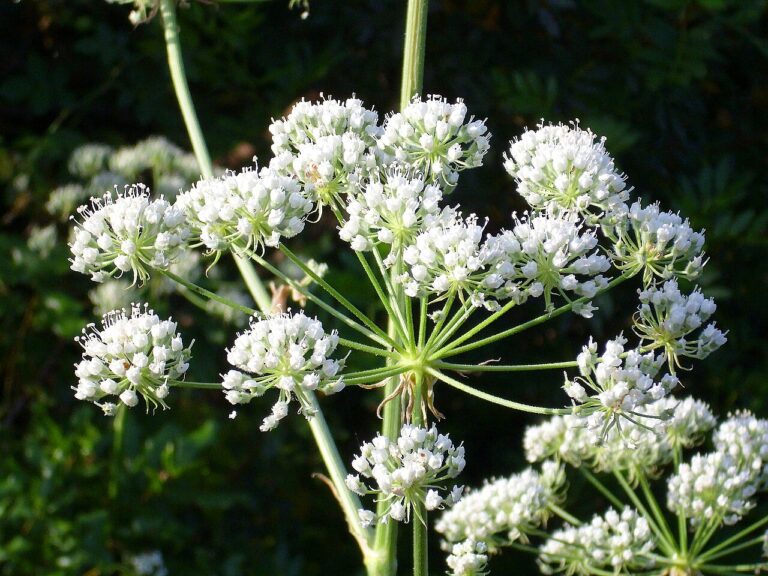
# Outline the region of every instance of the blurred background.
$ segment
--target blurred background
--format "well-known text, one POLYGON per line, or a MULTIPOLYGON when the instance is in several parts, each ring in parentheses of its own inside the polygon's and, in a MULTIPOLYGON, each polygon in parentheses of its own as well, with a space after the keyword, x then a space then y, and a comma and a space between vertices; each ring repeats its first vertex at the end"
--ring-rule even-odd
MULTIPOLYGON (((328 488, 311 474, 324 471, 305 423, 294 415, 268 435, 257 431, 272 399, 243 408, 235 420, 226 418, 231 409, 219 393, 173 391, 170 411, 147 414, 137 407, 118 422, 73 399, 73 366, 81 351, 72 338, 110 304, 141 298, 178 320, 186 337, 195 339, 192 379, 211 382, 224 367, 224 353, 242 322, 155 282, 138 294, 122 289, 106 293, 68 269, 67 217, 83 199, 125 182, 141 181, 170 195, 196 178, 185 130, 172 93, 159 20, 133 27, 126 7, 92 0, 4 0, 0 5, 0 556, 0 575, 138 574, 275 575, 358 574, 359 556, 328 488), (78 156, 71 153, 88 142, 105 145, 78 156)), ((465 172, 451 200, 489 219, 490 231, 508 225, 511 211, 525 209, 501 163, 509 139, 539 122, 575 119, 602 136, 638 196, 689 217, 694 228, 706 228, 710 263, 699 284, 718 301, 717 323, 728 332, 729 344, 682 376, 687 392, 710 402, 719 415, 744 407, 768 417, 768 272, 766 268, 768 196, 768 2, 761 0, 515 0, 432 0, 429 17, 424 91, 465 100, 471 113, 486 120, 494 137, 484 168, 465 172)), ((397 106, 405 3, 392 1, 311 2, 308 18, 279 1, 242 3, 192 2, 179 13, 186 63, 201 122, 217 165, 234 169, 269 156, 268 124, 299 99, 355 94, 383 114, 397 106)), ((449 417, 442 428, 468 448, 467 485, 523 468, 522 431, 537 420, 438 387, 436 404, 449 417)), ((594 319, 561 318, 467 361, 501 356, 513 363, 572 360, 591 334, 603 340, 629 328, 636 286, 602 297, 594 319)), ((375 394, 350 389, 324 403, 341 450, 347 461, 377 429, 375 394)), ((352 290, 355 302, 375 313, 355 262, 335 247, 333 222, 323 219, 293 243, 304 255, 329 264, 334 285, 352 290)), ((473 384, 524 402, 554 406, 564 402, 561 374, 476 377, 473 384)), ((533 560, 510 552, 490 564, 495 573, 536 574, 533 560)), ((204 282, 238 296, 235 270, 224 260, 204 282)), ((574 481, 572 491, 588 515, 606 503, 574 481)), ((445 563, 434 538, 432 573, 443 574, 445 563)), ((510 324, 539 312, 538 303, 509 318, 510 324)))

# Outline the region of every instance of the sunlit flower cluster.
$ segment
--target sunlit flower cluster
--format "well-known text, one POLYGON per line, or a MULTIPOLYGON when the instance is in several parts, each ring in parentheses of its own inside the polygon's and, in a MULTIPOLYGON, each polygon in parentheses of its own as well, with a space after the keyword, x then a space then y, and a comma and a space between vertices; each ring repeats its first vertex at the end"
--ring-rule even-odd
POLYGON ((95 282, 102 282, 108 278, 132 273, 134 283, 147 281, 150 274, 148 268, 167 268, 185 246, 189 235, 189 231, 184 214, 178 207, 161 198, 151 199, 145 186, 137 185, 127 188, 123 193, 107 193, 101 198, 92 198, 90 206, 81 206, 78 210, 82 222, 74 219, 76 225, 73 242, 69 245, 73 255, 71 268, 78 272, 90 275, 95 282))
POLYGON ((697 278, 706 263, 703 252, 704 237, 703 232, 694 231, 688 220, 675 213, 661 211, 659 204, 652 204, 644 208, 639 201, 631 205, 627 212, 614 214, 604 220, 603 230, 612 244, 612 258, 617 268, 627 271, 642 271, 646 286, 656 277, 666 280, 675 277, 690 279, 697 278))
POLYGON ((450 553, 446 560, 451 576, 483 576, 487 574, 487 563, 488 559, 487 550, 487 545, 483 542, 477 542, 470 540, 456 543, 451 546, 450 553))
POLYGON ((440 96, 430 96, 424 101, 417 95, 402 111, 388 116, 383 127, 383 133, 378 140, 378 149, 384 154, 386 163, 393 162, 423 172, 426 176, 450 190, 456 185, 460 170, 480 166, 489 146, 490 135, 483 120, 466 119, 467 108, 461 99, 452 104, 440 96))
MULTIPOLYGON (((418 514, 419 508, 413 504, 420 501, 428 511, 452 506, 461 499, 463 488, 455 485, 446 496, 440 493, 444 490, 443 482, 457 477, 465 466, 464 449, 461 445, 455 446, 447 435, 440 434, 434 424, 428 428, 407 424, 402 427, 399 437, 393 441, 381 435, 361 445, 361 452, 351 463, 357 475, 348 475, 346 482, 348 488, 360 495, 376 494, 379 500, 387 503, 386 512, 377 520, 384 523, 390 519, 408 522, 412 514, 418 514)), ((360 509, 359 513, 361 522, 366 525, 374 523, 377 519, 374 512, 360 509)), ((421 523, 425 518, 418 518, 421 523)))
POLYGON ((643 417, 642 409, 652 402, 665 397, 678 385, 678 379, 669 373, 657 379, 665 358, 652 352, 643 353, 636 349, 625 350, 627 339, 620 336, 607 342, 602 357, 597 358, 597 345, 592 342, 584 348, 578 359, 581 375, 573 379, 566 378, 564 390, 576 402, 583 405, 582 414, 589 414, 586 421, 588 427, 600 432, 601 437, 614 425, 621 427, 620 417, 630 421, 642 419, 644 426, 653 427, 661 420, 643 417))
POLYGON ((199 237, 201 243, 210 251, 219 252, 230 248, 239 251, 266 246, 276 247, 283 237, 293 237, 304 229, 305 218, 313 210, 313 203, 297 180, 289 176, 281 175, 269 168, 257 169, 245 169, 237 173, 228 173, 221 177, 201 180, 189 190, 178 197, 177 203, 186 214, 191 227, 199 237))
MULTIPOLYGON (((607 279, 599 274, 610 269, 610 262, 607 257, 594 250, 598 241, 594 230, 583 230, 580 224, 571 216, 561 217, 540 214, 531 216, 525 215, 522 220, 515 217, 515 227, 489 239, 486 246, 492 260, 490 272, 485 282, 487 286, 495 286, 499 298, 510 298, 517 302, 524 302, 529 296, 536 297, 543 295, 547 309, 551 309, 553 293, 565 296, 568 292, 578 297, 592 297, 607 284, 607 279)), ((592 306, 583 307, 579 310, 588 317, 592 314, 592 306)))
POLYGON ((748 411, 741 411, 732 415, 719 426, 713 436, 713 442, 716 450, 725 453, 734 458, 740 467, 747 470, 761 489, 768 489, 768 420, 757 418, 748 411))
POLYGON ((477 490, 472 490, 450 510, 442 514, 434 527, 449 543, 469 540, 485 543, 491 550, 503 544, 525 539, 527 533, 543 524, 551 514, 550 506, 561 502, 565 485, 565 474, 562 466, 550 461, 543 464, 541 471, 531 469, 503 478, 492 480, 477 490))
POLYGON ((233 404, 245 404, 274 388, 279 390, 279 398, 270 415, 265 418, 261 427, 262 432, 274 429, 287 414, 292 397, 300 403, 300 411, 309 419, 315 414, 316 410, 308 393, 316 389, 330 395, 344 388, 344 380, 339 373, 345 361, 331 358, 340 340, 335 330, 329 334, 324 331, 322 323, 301 313, 294 314, 277 314, 264 318, 254 317, 249 329, 239 334, 227 355, 228 362, 240 370, 231 370, 223 376, 223 386, 227 400, 233 404))
POLYGON ((569 125, 546 125, 542 123, 534 130, 528 130, 520 137, 512 141, 504 166, 509 174, 514 177, 518 185, 518 191, 533 209, 540 210, 577 212, 590 217, 594 210, 612 212, 621 208, 629 197, 625 176, 616 170, 613 160, 604 147, 605 138, 599 139, 589 130, 582 130, 576 121, 569 125))
POLYGON ((391 245, 391 250, 386 263, 391 264, 402 252, 403 247, 411 243, 415 237, 422 229, 427 218, 436 216, 440 210, 438 205, 442 197, 442 190, 436 185, 427 183, 420 174, 409 174, 398 169, 390 169, 379 179, 368 182, 360 193, 351 195, 346 205, 347 218, 340 230, 340 239, 350 243, 353 250, 366 251, 376 244, 391 245))
POLYGON ((567 574, 584 575, 595 574, 594 570, 609 570, 613 573, 636 573, 651 569, 655 564, 653 555, 656 545, 651 529, 646 519, 630 508, 624 508, 620 513, 611 508, 603 515, 597 515, 588 523, 577 527, 569 526, 553 532, 551 538, 540 548, 539 565, 544 574, 554 574, 562 572, 567 574))
POLYGON ((148 306, 133 305, 129 313, 123 310, 111 311, 103 317, 101 330, 92 324, 83 330, 83 335, 76 339, 83 348, 83 359, 75 367, 75 373, 78 378, 78 386, 74 388, 76 398, 96 403, 109 415, 114 414, 117 404, 103 399, 113 396, 127 407, 136 406, 141 395, 148 406, 167 408, 165 399, 173 382, 182 378, 188 369, 188 361, 191 356, 191 346, 185 347, 181 337, 176 331, 176 323, 171 320, 162 320, 148 306))

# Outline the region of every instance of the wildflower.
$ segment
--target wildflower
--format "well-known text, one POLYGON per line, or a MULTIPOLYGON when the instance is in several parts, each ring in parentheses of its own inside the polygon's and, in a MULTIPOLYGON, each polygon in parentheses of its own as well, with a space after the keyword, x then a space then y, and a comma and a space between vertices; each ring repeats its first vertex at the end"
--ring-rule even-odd
POLYGON ((606 235, 613 243, 612 259, 619 269, 635 273, 643 271, 644 284, 648 285, 655 276, 665 280, 674 277, 693 279, 699 275, 705 264, 703 251, 704 237, 703 231, 697 232, 692 229, 688 220, 670 212, 662 212, 658 203, 643 208, 639 201, 633 204, 626 213, 613 215, 603 221, 603 229, 606 235))
POLYGON ((313 194, 321 205, 336 204, 341 195, 345 194, 361 175, 360 170, 364 172, 375 167, 375 161, 369 149, 373 145, 380 131, 377 125, 378 115, 375 111, 364 108, 360 100, 352 97, 343 102, 328 98, 312 104, 303 100, 295 105, 287 117, 273 121, 270 127, 273 142, 272 149, 275 157, 270 165, 273 169, 296 177, 307 189, 307 194, 313 194))
MULTIPOLYGON (((359 474, 347 476, 346 483, 349 489, 360 495, 377 494, 380 501, 387 502, 387 507, 379 522, 386 522, 390 519, 408 522, 412 513, 419 514, 413 503, 423 502, 427 511, 451 506, 460 500, 463 488, 456 486, 446 495, 441 494, 441 483, 458 476, 465 466, 463 445, 455 446, 447 435, 439 434, 434 424, 429 428, 405 424, 395 442, 380 434, 370 442, 362 443, 360 454, 352 461, 352 466, 359 474)), ((375 518, 371 512, 361 511, 361 518, 370 518, 371 523, 375 518)), ((419 521, 426 521, 419 517, 419 521)))
POLYGON ((492 550, 507 543, 525 539, 527 533, 545 523, 551 514, 550 505, 557 504, 561 501, 565 484, 565 474, 562 466, 550 461, 543 464, 541 472, 529 469, 509 477, 492 480, 477 490, 468 492, 464 498, 450 510, 443 513, 435 525, 436 530, 449 542, 457 542, 469 539, 478 542, 483 542, 492 550))
POLYGON ((391 169, 380 179, 368 182, 360 193, 351 195, 346 205, 347 218, 340 230, 341 239, 350 243, 353 249, 359 251, 368 251, 375 245, 380 243, 390 245, 391 249, 386 264, 392 264, 402 253, 403 247, 413 242, 415 237, 423 228, 425 220, 438 214, 442 192, 440 188, 433 184, 428 184, 420 174, 411 175, 399 169, 391 169))
MULTIPOLYGON (((644 426, 651 427, 660 420, 642 412, 643 408, 652 402, 666 397, 678 384, 678 379, 670 374, 664 375, 660 380, 655 380, 664 361, 664 356, 656 356, 653 352, 643 353, 637 350, 625 351, 626 339, 621 336, 607 342, 603 356, 593 365, 585 364, 586 374, 572 379, 567 378, 563 388, 572 399, 583 406, 580 410, 581 415, 588 415, 587 426, 592 429, 599 429, 601 438, 614 425, 621 427, 620 417, 636 423, 638 418, 642 418, 644 426)), ((584 353, 592 353, 589 345, 584 353)))
POLYGON ((90 275, 95 282, 102 282, 108 278, 132 272, 134 282, 144 283, 149 277, 149 267, 167 268, 185 246, 189 233, 183 212, 162 198, 150 199, 148 190, 142 185, 133 185, 115 197, 109 192, 99 199, 91 198, 91 207, 81 206, 78 210, 83 222, 75 221, 74 239, 70 245, 73 257, 70 261, 72 270, 90 275))
POLYGON ((383 133, 378 140, 378 147, 386 162, 411 167, 424 173, 426 177, 450 191, 456 185, 459 171, 480 166, 489 146, 490 135, 483 121, 472 118, 466 121, 467 108, 461 99, 452 104, 442 97, 434 95, 422 100, 420 96, 415 96, 402 112, 389 115, 384 122, 383 133))
POLYGON ((245 251, 266 246, 274 247, 278 245, 282 237, 291 238, 303 230, 306 216, 313 210, 313 203, 295 178, 279 174, 267 167, 259 170, 247 168, 238 173, 229 172, 221 177, 200 180, 191 189, 178 197, 177 203, 187 215, 190 225, 199 236, 201 242, 208 250, 218 253, 225 250, 245 251))
POLYGON ((758 419, 751 413, 747 411, 741 411, 731 415, 720 425, 713 435, 713 442, 716 450, 727 454, 735 460, 741 468, 747 470, 750 475, 761 489, 768 489, 768 420, 758 419))
POLYGON ((487 547, 484 542, 477 542, 470 539, 454 544, 451 548, 451 552, 445 561, 451 570, 450 576, 483 576, 488 574, 487 569, 487 564, 488 558, 487 551, 487 547))
POLYGON ((114 412, 114 403, 99 403, 107 396, 117 396, 126 406, 133 407, 138 403, 138 396, 143 397, 147 406, 168 408, 165 399, 173 382, 183 377, 188 368, 188 362, 191 356, 191 345, 185 348, 180 335, 176 332, 176 323, 171 320, 162 320, 146 305, 133 304, 128 314, 125 310, 114 310, 104 315, 101 331, 92 324, 83 329, 83 335, 76 339, 84 349, 82 361, 75 365, 75 373, 78 378, 78 386, 74 388, 76 398, 93 402, 102 407, 106 413, 114 412))
POLYGON ((423 230, 403 252, 403 259, 410 269, 400 279, 408 296, 415 297, 434 295, 441 297, 449 295, 457 295, 461 298, 468 295, 476 306, 486 305, 491 308, 493 303, 485 300, 485 295, 488 290, 486 282, 487 274, 486 266, 489 256, 482 243, 483 227, 477 223, 475 214, 463 219, 461 213, 451 208, 446 208, 438 216, 425 219, 423 230))
POLYGON ((607 271, 610 267, 609 259, 596 251, 590 253, 597 245, 597 237, 593 230, 582 231, 580 224, 573 217, 552 216, 543 214, 530 216, 526 214, 522 220, 513 215, 515 222, 513 229, 492 237, 487 241, 486 249, 494 255, 486 284, 499 285, 496 291, 499 298, 510 298, 517 302, 523 302, 530 296, 535 297, 543 295, 548 310, 552 308, 552 294, 556 293, 565 296, 569 292, 579 297, 591 297, 607 285, 607 280, 600 273, 607 271))
POLYGON ((144 552, 130 557, 129 560, 133 569, 138 576, 168 576, 168 571, 165 565, 162 553, 156 550, 149 552, 144 552))
POLYGON ((261 431, 273 430, 288 413, 289 404, 294 397, 300 404, 300 412, 310 419, 316 412, 308 393, 317 389, 329 395, 344 388, 343 378, 338 375, 345 361, 331 359, 339 340, 336 330, 327 335, 320 322, 301 313, 295 314, 276 314, 262 318, 254 316, 249 329, 238 335, 232 347, 228 350, 227 361, 240 370, 231 370, 223 376, 223 386, 227 400, 233 404, 245 404, 275 387, 279 392, 278 402, 273 406, 272 413, 263 420, 261 431))
POLYGON ((694 455, 689 463, 684 463, 679 466, 677 472, 668 479, 667 505, 670 510, 677 514, 688 518, 693 527, 704 524, 715 525, 723 524, 733 525, 756 505, 751 499, 757 489, 753 473, 736 458, 725 452, 717 451, 711 453, 694 455))
POLYGON ((88 143, 77 148, 71 153, 68 164, 68 169, 71 174, 78 177, 86 179, 94 176, 106 169, 109 157, 113 153, 113 149, 107 145, 96 143, 88 143))
POLYGON ((613 160, 604 147, 605 138, 596 141, 596 136, 589 130, 582 130, 577 121, 567 125, 547 125, 540 123, 535 130, 528 130, 519 138, 512 141, 504 166, 508 173, 516 180, 519 192, 534 210, 541 211, 578 213, 590 220, 594 218, 594 210, 611 212, 619 209, 628 200, 630 191, 626 187, 626 176, 616 170, 613 160))
POLYGON ((688 337, 694 332, 701 328, 717 308, 712 298, 706 300, 698 288, 688 295, 683 295, 678 288, 677 279, 670 279, 660 287, 655 284, 639 292, 640 306, 634 317, 634 330, 642 340, 655 347, 659 346, 665 349, 670 367, 679 366, 679 356, 703 359, 726 342, 726 336, 712 323, 703 328, 695 339, 688 337))
POLYGON ((653 553, 656 546, 650 527, 646 519, 630 508, 624 508, 620 513, 611 508, 603 515, 595 515, 590 523, 576 527, 568 525, 564 528, 556 531, 540 548, 539 565, 544 574, 552 574, 562 572, 569 574, 586 575, 593 574, 595 570, 610 571, 614 573, 635 573, 642 572, 654 567, 653 553))

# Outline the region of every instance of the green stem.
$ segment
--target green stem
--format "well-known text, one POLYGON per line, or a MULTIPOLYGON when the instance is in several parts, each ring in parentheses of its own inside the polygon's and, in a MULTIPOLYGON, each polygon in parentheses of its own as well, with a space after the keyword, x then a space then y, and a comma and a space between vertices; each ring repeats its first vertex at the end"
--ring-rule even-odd
POLYGON ((660 529, 665 533, 669 542, 674 544, 675 540, 670 526, 662 512, 660 507, 648 484, 647 480, 642 471, 639 475, 640 484, 645 497, 650 506, 652 512, 660 529))
POLYGON ((427 372, 441 381, 470 395, 474 396, 495 404, 516 410, 531 413, 547 415, 562 415, 571 414, 575 411, 571 408, 566 408, 560 409, 535 406, 516 402, 498 397, 481 391, 464 384, 428 366, 427 372))
POLYGON ((704 562, 708 562, 726 556, 730 555, 738 551, 764 543, 764 536, 761 535, 745 542, 725 548, 715 553, 710 553, 698 556, 697 560, 704 562))
MULTIPOLYGON (((424 504, 423 491, 420 497, 413 500, 414 514, 412 518, 413 530, 413 576, 428 576, 428 514, 424 504)), ((419 371, 415 373, 415 399, 411 416, 412 423, 417 426, 427 426, 422 408, 425 401, 425 385, 423 372, 419 371)))
MULTIPOLYGON (((434 356, 434 360, 455 355, 481 347, 534 327, 557 317, 571 310, 574 305, 588 302, 594 298, 583 297, 563 306, 524 323, 509 329, 462 346, 457 346, 463 339, 463 337, 457 340, 434 356)), ((611 281, 607 286, 598 292, 595 296, 601 294, 622 283, 633 275, 626 271, 625 273, 611 281)))
POLYGON ((372 530, 363 527, 358 518, 358 510, 363 507, 358 496, 347 488, 345 481, 346 475, 346 470, 314 392, 307 392, 307 397, 316 414, 308 420, 309 425, 318 447, 329 473, 336 497, 345 515, 350 532, 357 541, 365 557, 369 554, 369 544, 373 536, 372 530))
POLYGON ((586 479, 605 497, 610 501, 613 506, 620 510, 624 508, 625 504, 614 495, 603 483, 584 466, 582 465, 578 469, 586 479))
POLYGON ((423 90, 423 79, 428 8, 428 0, 409 0, 407 10, 405 39, 400 102, 400 110, 404 109, 410 102, 412 97, 423 90))
POLYGON ((550 503, 549 506, 550 510, 564 520, 572 525, 577 526, 581 526, 582 522, 572 515, 560 507, 554 504, 555 503, 550 503))
POLYGON ((705 560, 709 558, 713 554, 718 552, 735 542, 737 542, 752 532, 759 529, 768 524, 768 514, 761 519, 755 522, 746 528, 742 530, 733 536, 714 546, 710 549, 700 555, 700 559, 705 560))
POLYGON ((220 303, 249 315, 258 314, 257 310, 245 306, 218 295, 195 284, 167 270, 156 268, 154 269, 171 280, 183 286, 192 292, 206 298, 220 303))
POLYGON ((348 348, 368 353, 374 355, 384 357, 391 357, 395 354, 388 350, 363 344, 344 338, 339 338, 339 343, 348 348))
POLYGON ((517 304, 511 300, 501 308, 453 341, 450 346, 446 347, 446 350, 449 350, 460 345, 467 340, 497 320, 513 307, 517 304))
POLYGON ((111 500, 116 500, 119 490, 119 479, 121 475, 123 448, 123 442, 125 423, 127 408, 121 403, 118 407, 113 423, 113 435, 110 476, 108 486, 108 495, 111 500))
POLYGON ((407 371, 407 368, 402 366, 395 366, 381 372, 357 377, 346 377, 345 375, 344 381, 346 385, 357 385, 381 382, 385 379, 397 376, 407 371))
POLYGON ((168 381, 169 386, 174 387, 182 388, 201 389, 205 389, 222 390, 222 384, 220 383, 196 382, 186 381, 175 381, 168 381))
POLYGON ((179 29, 176 16, 176 0, 160 0, 159 8, 164 30, 169 69, 178 102, 201 173, 206 179, 213 176, 212 164, 191 97, 185 73, 179 38, 179 29))
POLYGON ((370 329, 386 341, 390 345, 394 345, 394 341, 391 340, 384 331, 380 328, 366 315, 355 306, 308 266, 283 244, 281 244, 280 249, 292 262, 347 309, 370 329))
POLYGON ((234 260, 242 277, 258 308, 266 314, 272 312, 272 299, 251 263, 247 258, 233 253, 234 260))
POLYGON ((485 364, 481 365, 467 364, 457 364, 440 361, 437 361, 431 364, 437 368, 469 373, 476 372, 515 372, 532 371, 573 368, 579 364, 575 361, 567 361, 554 363, 532 364, 510 365, 485 364))

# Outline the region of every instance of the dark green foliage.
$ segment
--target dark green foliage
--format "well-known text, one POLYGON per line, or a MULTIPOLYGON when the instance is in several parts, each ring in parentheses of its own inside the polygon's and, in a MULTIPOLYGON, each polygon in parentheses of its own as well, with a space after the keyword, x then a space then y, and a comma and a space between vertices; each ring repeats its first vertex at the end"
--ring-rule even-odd
MULTIPOLYGON (((71 338, 93 317, 85 295, 92 285, 66 267, 67 249, 61 242, 46 253, 27 244, 32 227, 53 223, 43 208, 50 190, 69 180, 65 167, 70 152, 83 142, 100 141, 119 146, 156 133, 189 147, 168 79, 161 31, 156 21, 134 28, 127 20, 128 7, 92 0, 25 0, 0 6, 0 332, 0 575, 130 574, 127 559, 131 554, 161 549, 171 574, 354 574, 360 559, 326 486, 309 475, 323 470, 303 421, 293 415, 277 432, 264 435, 257 428, 268 402, 242 409, 234 422, 225 418, 230 408, 218 394, 173 394, 172 411, 148 416, 137 408, 126 417, 122 442, 115 442, 112 421, 72 399, 72 365, 79 353, 71 338)), ((688 391, 713 403, 717 413, 746 406, 768 416, 766 229, 768 225, 768 186, 764 177, 768 132, 768 2, 761 0, 546 0, 433 0, 430 13, 425 90, 466 100, 471 112, 487 119, 494 136, 486 168, 465 174, 454 197, 471 211, 489 215, 491 230, 507 225, 510 211, 525 208, 500 165, 507 140, 540 120, 565 121, 575 118, 608 138, 607 144, 639 195, 688 216, 695 227, 706 228, 710 263, 701 286, 718 300, 717 323, 729 332, 729 344, 683 377, 688 391)), ((402 2, 318 2, 304 21, 283 2, 192 3, 179 14, 188 71, 203 127, 219 165, 238 167, 269 154, 267 124, 297 99, 356 94, 379 110, 393 109, 398 99, 404 9, 402 2)), ((436 398, 453 438, 464 439, 468 453, 467 484, 521 468, 521 430, 531 419, 480 403, 441 387, 436 398), (486 454, 489 430, 499 439, 486 454)), ((566 317, 475 359, 504 355, 511 363, 571 359, 591 333, 605 339, 625 328, 635 295, 628 289, 599 301, 602 312, 590 323, 566 317)), ((206 319, 179 298, 152 304, 172 312, 197 343, 192 370, 196 380, 212 379, 223 369, 223 348, 232 341, 234 328, 206 319)), ((326 403, 343 453, 349 458, 359 441, 374 434, 373 395, 350 390, 326 403)), ((369 306, 375 299, 359 290, 361 273, 354 261, 337 256, 328 219, 302 235, 303 253, 329 262, 336 285, 351 288, 356 305, 369 306)), ((488 390, 526 402, 551 405, 561 402, 559 373, 547 376, 483 376, 488 390)), ((503 561, 525 575, 535 570, 530 559, 509 555, 503 561)), ((432 573, 442 573, 443 562, 436 547, 432 573)))

